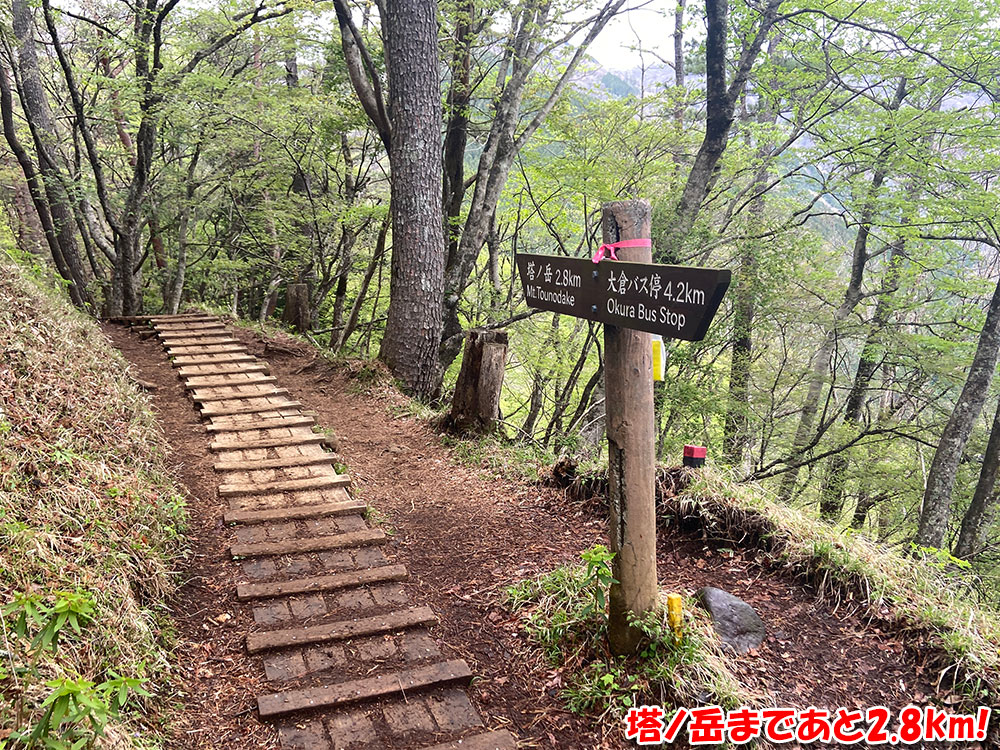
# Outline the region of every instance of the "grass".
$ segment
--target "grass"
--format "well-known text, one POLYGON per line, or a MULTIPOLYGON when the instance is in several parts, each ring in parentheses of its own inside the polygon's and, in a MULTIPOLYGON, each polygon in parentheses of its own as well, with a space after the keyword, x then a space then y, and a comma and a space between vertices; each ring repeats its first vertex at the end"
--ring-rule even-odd
POLYGON ((842 530, 774 501, 763 489, 750 485, 736 485, 720 474, 705 469, 677 493, 661 493, 660 513, 695 520, 714 538, 767 549, 777 561, 808 582, 834 607, 852 607, 866 615, 894 622, 914 645, 922 645, 935 659, 941 683, 961 690, 971 704, 996 705, 1000 699, 1000 613, 977 605, 964 592, 963 574, 941 563, 936 556, 912 557, 879 544, 856 532, 842 530))
POLYGON ((520 613, 525 631, 558 670, 562 681, 561 695, 569 710, 605 721, 612 730, 622 727, 622 718, 629 707, 650 704, 681 706, 708 703, 729 707, 757 704, 758 697, 744 692, 733 675, 712 632, 708 616, 691 601, 686 602, 681 638, 677 641, 665 618, 665 601, 638 624, 647 636, 640 654, 628 657, 613 656, 606 647, 607 617, 605 610, 606 579, 595 574, 594 549, 582 554, 590 564, 560 567, 535 579, 523 581, 507 590, 508 601, 513 610, 520 613))
POLYGON ((0 748, 8 745, 19 732, 38 735, 27 746, 65 747, 88 746, 103 731, 116 748, 158 747, 159 708, 153 697, 169 681, 169 621, 164 603, 176 588, 175 564, 183 551, 184 497, 166 468, 164 442, 145 398, 129 378, 125 364, 90 319, 72 309, 41 271, 27 272, 0 254, 0 481, 0 587, 4 603, 0 619, 0 728, 0 748))

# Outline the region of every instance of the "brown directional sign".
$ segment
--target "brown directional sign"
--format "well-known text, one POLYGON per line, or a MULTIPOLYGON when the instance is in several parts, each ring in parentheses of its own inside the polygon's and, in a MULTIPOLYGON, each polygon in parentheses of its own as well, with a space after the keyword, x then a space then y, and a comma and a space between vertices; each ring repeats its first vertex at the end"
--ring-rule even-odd
POLYGON ((730 270, 627 262, 607 259, 595 264, 589 259, 518 253, 516 260, 527 304, 532 307, 683 340, 696 341, 703 339, 732 279, 730 270))

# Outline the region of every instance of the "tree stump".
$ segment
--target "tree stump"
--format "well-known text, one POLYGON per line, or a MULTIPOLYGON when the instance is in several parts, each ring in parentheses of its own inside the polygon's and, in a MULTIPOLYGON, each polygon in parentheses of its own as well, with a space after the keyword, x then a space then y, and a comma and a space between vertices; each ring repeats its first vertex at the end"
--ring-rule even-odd
POLYGON ((286 302, 282 318, 283 322, 289 325, 297 332, 306 332, 310 327, 310 310, 308 285, 304 283, 291 283, 287 285, 286 296, 286 302))
POLYGON ((442 428, 457 433, 486 433, 494 430, 499 416, 499 404, 504 375, 508 340, 507 332, 472 329, 466 335, 465 350, 450 412, 443 420, 442 428))

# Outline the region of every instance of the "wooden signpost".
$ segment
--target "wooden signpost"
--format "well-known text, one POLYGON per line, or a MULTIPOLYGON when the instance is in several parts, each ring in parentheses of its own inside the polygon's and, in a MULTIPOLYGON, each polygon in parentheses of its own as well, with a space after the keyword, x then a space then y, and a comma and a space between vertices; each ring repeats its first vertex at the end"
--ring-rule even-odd
POLYGON ((610 550, 615 554, 612 566, 615 579, 609 598, 609 646, 617 654, 633 653, 642 641, 642 632, 629 624, 629 612, 639 617, 656 607, 658 597, 655 524, 655 455, 651 332, 669 338, 693 341, 703 339, 729 285, 731 273, 725 270, 652 264, 649 242, 628 243, 651 237, 651 208, 647 200, 631 200, 604 204, 602 216, 604 245, 637 245, 618 248, 618 260, 593 260, 542 255, 517 255, 516 260, 528 306, 604 323, 606 415, 609 457, 610 550))

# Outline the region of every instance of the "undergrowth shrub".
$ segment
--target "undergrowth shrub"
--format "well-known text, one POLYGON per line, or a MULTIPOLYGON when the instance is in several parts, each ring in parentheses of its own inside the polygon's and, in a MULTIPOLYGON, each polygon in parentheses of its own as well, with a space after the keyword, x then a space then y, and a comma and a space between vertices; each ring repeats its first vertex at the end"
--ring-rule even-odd
POLYGON ((126 364, 90 319, 77 312, 37 278, 28 279, 9 259, 0 254, 0 588, 4 605, 0 611, 0 747, 87 747, 99 744, 120 748, 157 746, 149 695, 161 688, 168 675, 166 599, 177 586, 172 569, 183 548, 184 498, 165 464, 164 442, 145 399, 128 377, 126 364))
POLYGON ((525 631, 562 675, 561 696, 571 712, 594 715, 620 726, 627 708, 648 703, 679 706, 705 702, 730 707, 753 702, 753 696, 741 694, 739 684, 726 665, 706 614, 687 601, 682 637, 677 641, 665 618, 665 607, 659 608, 635 623, 646 635, 643 649, 635 656, 621 657, 611 654, 606 645, 607 626, 606 593, 611 583, 610 554, 600 545, 583 553, 584 565, 560 567, 535 579, 524 580, 506 591, 510 606, 521 615, 525 631))

